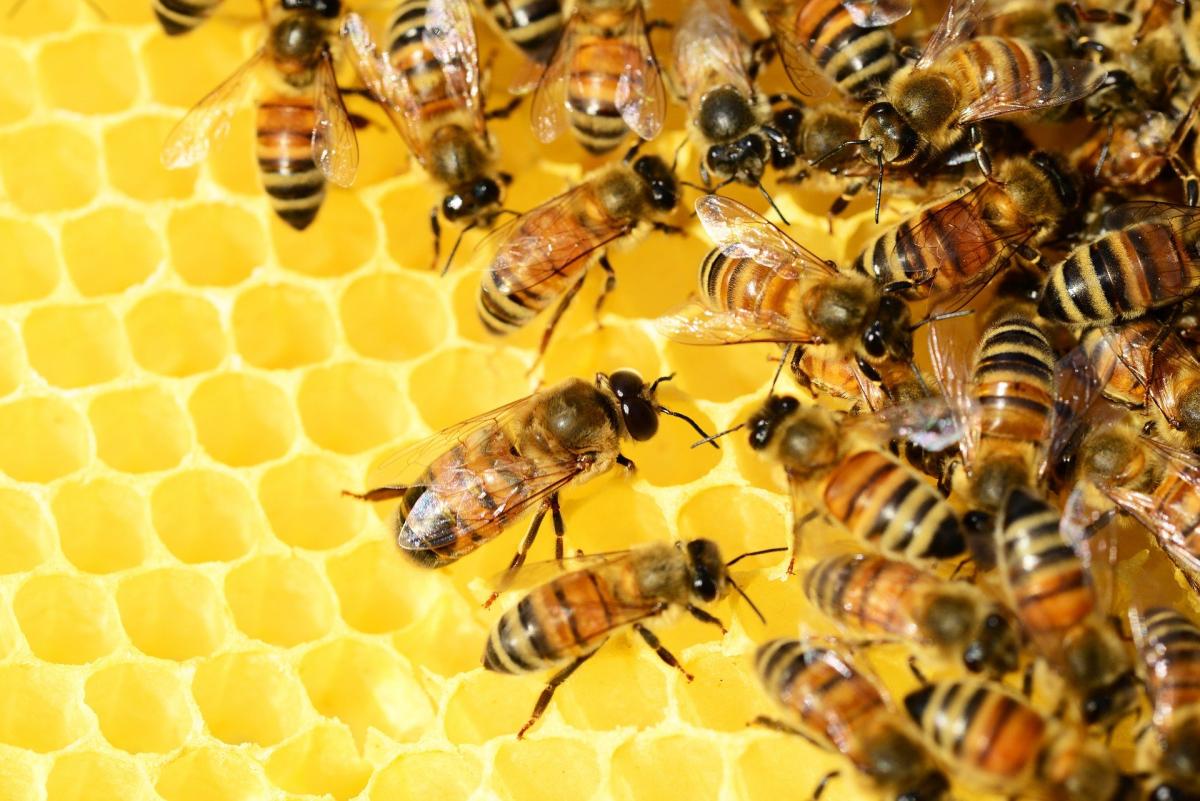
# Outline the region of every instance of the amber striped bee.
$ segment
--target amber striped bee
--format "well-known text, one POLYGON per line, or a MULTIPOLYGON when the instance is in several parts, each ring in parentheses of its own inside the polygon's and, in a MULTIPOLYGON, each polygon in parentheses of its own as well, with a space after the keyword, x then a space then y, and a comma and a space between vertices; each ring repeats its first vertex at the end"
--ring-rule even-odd
POLYGON ((1107 233, 1074 249, 1065 259, 1049 269, 1037 311, 1045 318, 1080 327, 1135 319, 1154 309, 1172 305, 1191 296, 1200 288, 1200 208, 1153 202, 1129 203, 1110 213, 1107 233))
POLYGON ((918 724, 924 740, 945 769, 965 784, 983 791, 1012 796, 1046 797, 1066 801, 1133 801, 1133 782, 1121 774, 1103 744, 1086 738, 1084 731, 1045 719, 1027 702, 1001 685, 975 679, 966 679, 931 683, 906 695, 904 704, 912 720, 918 724))
POLYGON ((959 660, 970 672, 985 672, 999 676, 1017 669, 1019 657, 1019 635, 1007 611, 971 584, 947 580, 905 562, 878 555, 846 554, 823 559, 808 570, 804 583, 805 593, 810 602, 830 619, 864 634, 889 636, 939 651, 943 656, 959 660))
MULTIPOLYGON (((541 717, 558 687, 620 629, 631 626, 668 666, 679 670, 690 682, 693 678, 644 623, 674 610, 686 610, 692 617, 726 631, 721 621, 697 605, 716 602, 726 597, 732 588, 744 597, 757 614, 758 610, 731 577, 727 568, 749 553, 724 564, 717 544, 704 538, 685 542, 647 544, 623 551, 567 559, 570 570, 535 588, 501 616, 489 636, 482 663, 485 668, 498 673, 519 674, 560 667, 537 700, 531 716, 516 735, 520 739, 541 717)), ((538 574, 534 569, 525 578, 538 574)))
POLYGON ((615 274, 606 256, 608 248, 650 229, 672 232, 677 230, 660 221, 678 205, 679 186, 671 168, 657 156, 634 157, 636 147, 620 163, 604 167, 580 184, 510 222, 494 235, 502 240, 482 279, 477 307, 482 324, 494 334, 503 335, 517 331, 552 304, 558 303, 541 341, 540 353, 544 352, 559 320, 582 286, 585 274, 595 261, 609 278, 595 308, 598 315, 605 298, 615 286, 615 274))
POLYGON ((234 113, 244 106, 259 64, 269 63, 275 86, 257 99, 257 152, 260 174, 274 212, 291 227, 301 231, 314 221, 324 198, 326 179, 340 186, 350 186, 357 170, 358 152, 353 122, 344 105, 336 78, 330 41, 341 9, 338 0, 284 0, 266 10, 267 42, 238 70, 199 102, 170 132, 161 153, 162 164, 171 170, 197 165, 207 154, 211 139, 224 134, 234 113))
MULTIPOLYGON (((464 0, 404 0, 389 20, 386 56, 380 55, 361 17, 350 13, 341 27, 359 75, 425 171, 447 190, 440 205, 441 216, 451 223, 465 223, 442 271, 448 270, 463 233, 476 227, 490 228, 501 213, 502 185, 509 183, 509 176, 496 170, 481 94, 477 43, 468 5, 464 0)), ((437 206, 431 210, 430 223, 434 239, 434 265, 439 260, 440 226, 437 206)))
MULTIPOLYGON (((920 742, 910 732, 907 722, 894 710, 878 685, 855 667, 848 657, 828 646, 800 640, 778 639, 763 643, 755 653, 756 671, 767 695, 800 726, 761 717, 755 723, 800 736, 824 750, 833 750, 847 758, 872 792, 901 801, 938 801, 949 797, 948 781, 920 742)), ((835 772, 824 776, 811 796, 818 799, 831 779, 839 774, 835 772)))
POLYGON ((865 108, 858 138, 845 144, 858 146, 863 160, 876 165, 882 175, 885 166, 904 166, 946 151, 965 137, 975 143, 977 162, 985 175, 991 175, 991 162, 983 146, 979 123, 999 116, 1046 111, 1088 96, 1104 84, 1106 69, 1082 59, 1057 59, 1017 38, 992 36, 970 38, 985 0, 952 0, 915 64, 897 70, 886 85, 882 98, 865 108))
POLYGON ((1055 155, 1039 151, 1028 157, 1012 157, 1001 162, 993 177, 947 199, 929 205, 868 241, 852 267, 891 291, 902 291, 909 297, 968 294, 984 285, 1016 255, 1036 263, 1040 258, 1035 248, 1080 202, 1078 180, 1055 155))
POLYGON ((620 465, 632 471, 633 463, 619 452, 621 440, 645 441, 657 434, 659 414, 680 417, 704 437, 702 429, 686 415, 669 410, 656 400, 656 391, 666 376, 647 386, 636 372, 624 369, 610 374, 598 373, 593 384, 572 378, 446 429, 429 439, 401 449, 373 470, 369 482, 374 488, 363 494, 345 493, 366 502, 401 498, 394 520, 395 537, 403 553, 418 565, 435 569, 452 563, 494 539, 531 508, 538 509, 509 569, 520 568, 547 512, 551 514, 556 536, 556 554, 561 559, 564 528, 558 501, 560 490, 586 482, 620 465))
POLYGON ((1142 761, 1161 778, 1161 783, 1148 796, 1156 801, 1183 801, 1194 798, 1200 791, 1200 653, 1200 628, 1186 616, 1170 608, 1154 607, 1144 611, 1130 610, 1132 632, 1139 651, 1145 683, 1153 710, 1151 735, 1142 739, 1142 761))
POLYGON ((1137 680, 1126 651, 1107 617, 1102 601, 1091 578, 1087 561, 1077 551, 1082 533, 1064 530, 1058 509, 1029 490, 1017 486, 1007 495, 997 527, 997 552, 1001 578, 1010 604, 1041 654, 1058 669, 1070 691, 1078 696, 1084 720, 1089 724, 1112 723, 1131 710, 1137 699, 1137 680))
POLYGON ((535 87, 531 110, 535 136, 544 144, 556 140, 567 126, 583 149, 594 155, 606 154, 619 146, 631 130, 644 140, 654 139, 661 129, 666 110, 666 96, 658 64, 649 41, 642 0, 577 0, 551 59, 535 87))
MULTIPOLYGON (((750 447, 783 467, 790 486, 794 511, 792 564, 800 551, 803 526, 820 516, 885 554, 920 563, 962 555, 966 546, 960 522, 950 504, 914 470, 872 442, 856 441, 848 424, 841 422, 834 412, 818 406, 802 407, 794 397, 772 395, 744 425, 750 430, 750 447), (810 510, 801 516, 800 507, 810 510)), ((928 434, 931 441, 942 436, 926 418, 930 410, 923 407, 899 409, 893 419, 877 416, 862 420, 861 426, 880 426, 890 434, 919 441, 928 434)))
MULTIPOLYGON (((878 383, 890 394, 881 381, 907 369, 909 376, 918 375, 913 362, 913 328, 909 307, 903 298, 886 292, 865 276, 839 271, 833 263, 820 259, 761 216, 736 201, 713 194, 696 200, 696 212, 717 248, 705 257, 700 269, 700 291, 680 311, 656 321, 661 334, 688 344, 730 344, 748 342, 774 342, 796 349, 829 344, 868 381, 878 383)), ((803 367, 801 356, 792 365, 803 367)), ((809 377, 797 375, 803 384, 809 377)))
POLYGON ((558 0, 478 0, 479 5, 489 21, 501 36, 518 50, 531 62, 536 65, 547 64, 562 33, 564 24, 562 3, 558 0))
POLYGON ((208 20, 224 0, 152 0, 151 4, 154 14, 164 33, 170 36, 177 36, 191 32, 208 20))

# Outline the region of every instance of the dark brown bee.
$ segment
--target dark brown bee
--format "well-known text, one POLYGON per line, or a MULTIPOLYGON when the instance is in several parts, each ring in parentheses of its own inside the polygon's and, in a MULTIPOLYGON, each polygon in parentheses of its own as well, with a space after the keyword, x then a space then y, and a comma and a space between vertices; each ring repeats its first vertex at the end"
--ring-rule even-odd
POLYGON ((301 231, 313 222, 324 198, 326 178, 340 186, 350 186, 357 170, 358 154, 353 124, 344 106, 337 83, 330 47, 340 9, 338 0, 286 0, 267 9, 268 41, 245 64, 202 100, 170 131, 160 159, 170 170, 192 166, 206 157, 211 139, 224 134, 234 113, 243 106, 260 63, 269 63, 276 87, 258 98, 257 129, 257 152, 260 174, 275 213, 289 225, 301 231))
POLYGON ((1200 627, 1181 613, 1165 607, 1154 607, 1143 612, 1131 611, 1132 630, 1140 655, 1145 683, 1152 707, 1152 735, 1142 738, 1141 760, 1161 777, 1162 784, 1153 789, 1149 797, 1157 801, 1182 801, 1195 798, 1200 791, 1200 627))
POLYGON ((719 620, 698 606, 724 599, 732 589, 747 597, 733 581, 714 541, 699 539, 679 543, 653 543, 618 552, 566 560, 574 568, 533 589, 500 617, 490 634, 482 663, 487 670, 517 675, 563 666, 550 680, 535 705, 532 715, 516 736, 523 737, 545 711, 557 687, 598 650, 614 632, 631 626, 668 666, 680 670, 689 682, 693 678, 645 624, 671 610, 683 609, 699 620, 725 629, 719 620))
MULTIPOLYGON (((830 345, 842 359, 853 364, 866 380, 878 383, 904 369, 914 376, 911 316, 905 300, 885 291, 865 276, 839 271, 834 264, 820 259, 759 215, 738 202, 712 194, 697 199, 696 212, 717 248, 706 257, 700 268, 700 293, 681 310, 656 322, 661 333, 675 340, 695 344, 731 344, 745 342, 776 342, 791 347, 830 345)), ((792 364, 803 367, 800 357, 792 364)))
POLYGON ((1116 225, 1107 233, 1074 249, 1065 259, 1049 269, 1037 311, 1042 317, 1079 327, 1136 319, 1150 310, 1178 303, 1200 288, 1200 208, 1162 203, 1139 203, 1125 205, 1110 215, 1116 225))
POLYGON ((191 32, 208 20, 224 0, 152 0, 152 9, 164 33, 170 36, 177 36, 191 32))
POLYGON ((579 0, 567 21, 561 38, 535 90, 532 105, 533 129, 540 142, 553 142, 568 125, 578 142, 588 152, 599 156, 618 147, 630 130, 643 139, 654 139, 661 129, 666 109, 665 91, 659 69, 648 38, 642 0, 579 0))
POLYGON ((1129 657, 1108 619, 1085 562, 1076 551, 1079 534, 1064 533, 1057 508, 1025 489, 1014 488, 1005 501, 997 530, 997 551, 1002 580, 1012 608, 1042 654, 1057 668, 1069 689, 1079 699, 1084 720, 1088 723, 1112 723, 1128 712, 1137 701, 1137 682, 1129 657))
MULTIPOLYGON (((448 270, 463 233, 476 227, 490 228, 501 213, 502 185, 509 182, 509 175, 496 171, 480 90, 478 52, 472 19, 465 0, 404 0, 389 20, 387 56, 380 56, 362 19, 354 14, 348 16, 342 28, 359 75, 425 171, 445 189, 440 214, 449 222, 466 223, 448 258, 444 270, 448 270)), ((430 216, 436 266, 440 245, 440 225, 436 206, 430 216)))
POLYGON ((810 568, 804 582, 806 596, 815 607, 835 621, 865 634, 890 636, 938 650, 948 658, 959 659, 969 671, 1002 675, 1016 669, 1018 662, 1019 635, 1006 611, 971 584, 947 580, 907 563, 877 555, 849 554, 824 559, 810 568))
POLYGON ((633 161, 633 150, 624 161, 601 169, 582 183, 512 221, 496 235, 504 238, 483 276, 477 306, 481 322, 491 332, 502 336, 522 328, 553 303, 558 305, 543 335, 540 351, 544 353, 558 321, 581 287, 586 272, 594 261, 607 273, 609 279, 597 305, 597 311, 615 284, 615 275, 607 259, 607 249, 648 229, 675 230, 659 221, 675 209, 678 202, 678 183, 670 168, 658 156, 642 156, 633 161))
MULTIPOLYGON (((901 801, 938 801, 949 797, 948 782, 920 742, 910 732, 908 725, 891 707, 880 688, 853 665, 849 658, 829 647, 800 640, 774 639, 758 647, 755 657, 756 671, 767 695, 791 718, 783 723, 760 717, 758 723, 803 737, 822 749, 834 750, 847 758, 872 792, 901 801)), ((836 772, 824 777, 811 797, 818 799, 836 772)))
POLYGON ((655 436, 660 413, 682 418, 704 435, 690 418, 664 408, 654 397, 662 378, 647 387, 634 371, 622 370, 609 375, 598 373, 593 385, 579 379, 569 379, 500 408, 452 426, 429 439, 400 450, 373 470, 370 482, 375 488, 354 497, 369 501, 401 498, 393 526, 401 551, 420 566, 435 568, 450 564, 494 539, 528 510, 538 509, 510 567, 519 568, 547 512, 551 512, 556 534, 556 553, 561 559, 564 528, 558 505, 558 493, 568 486, 584 483, 619 465, 632 469, 632 463, 619 452, 621 440, 643 441, 655 436))
POLYGON ((978 680, 958 680, 931 683, 907 695, 903 702, 912 720, 917 723, 928 746, 945 769, 968 786, 1008 796, 1024 795, 1074 801, 1114 801, 1133 798, 1131 783, 1121 775, 1103 744, 1086 738, 1084 731, 1047 720, 1022 698, 1000 685, 978 680))

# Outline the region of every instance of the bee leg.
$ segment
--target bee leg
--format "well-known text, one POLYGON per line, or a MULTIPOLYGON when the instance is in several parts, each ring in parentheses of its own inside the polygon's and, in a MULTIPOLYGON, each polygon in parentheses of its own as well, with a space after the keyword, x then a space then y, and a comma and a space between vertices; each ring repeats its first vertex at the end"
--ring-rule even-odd
POLYGON ((438 213, 438 209, 435 205, 431 210, 430 215, 430 227, 433 238, 433 256, 431 269, 436 270, 438 266, 440 250, 440 240, 441 228, 438 213))
POLYGON ((829 748, 811 737, 806 732, 787 723, 764 715, 759 715, 752 720, 749 725, 799 737, 820 750, 828 752, 829 748))
POLYGON ((833 225, 835 217, 839 216, 847 208, 854 198, 862 189, 866 184, 861 181, 857 181, 848 186, 831 205, 827 213, 828 229, 831 234, 833 233, 833 225))
POLYGON ((636 472, 636 465, 633 460, 630 459, 622 454, 618 454, 616 458, 616 462, 630 473, 636 472))
POLYGON ((524 96, 516 96, 503 105, 486 111, 484 115, 486 120, 501 119, 499 120, 507 119, 520 106, 524 99, 524 96))
POLYGON ((372 502, 381 501, 402 497, 407 493, 410 487, 401 485, 392 485, 372 489, 364 493, 359 494, 346 490, 341 491, 342 496, 356 499, 362 501, 372 502))
POLYGON ((1036 662, 1032 660, 1027 666, 1023 674, 1022 681, 1022 693, 1027 699, 1032 697, 1034 685, 1036 662))
POLYGON ((652 230, 669 235, 686 235, 686 231, 683 228, 660 222, 654 222, 652 225, 652 230))
POLYGON ((548 706, 557 688, 574 672, 597 651, 593 650, 577 658, 553 676, 549 681, 536 701, 531 717, 522 727, 517 734, 517 739, 523 739, 525 734, 540 718, 548 706))
POLYGON ((1183 184, 1185 200, 1186 205, 1193 207, 1200 205, 1200 177, 1176 152, 1172 152, 1168 157, 1169 162, 1183 184))
POLYGON ((983 175, 990 180, 992 175, 992 168, 990 155, 986 151, 981 128, 977 125, 971 125, 968 130, 969 132, 969 140, 978 165, 983 175))
POLYGON ((565 526, 560 509, 558 493, 556 491, 547 499, 550 509, 555 536, 555 559, 562 565, 564 557, 564 544, 565 526))
POLYGON ((727 634, 727 629, 719 619, 702 609, 691 604, 686 605, 687 611, 696 619, 701 622, 717 626, 723 634, 727 634))
MULTIPOLYGON (((483 605, 485 609, 490 607, 503 591, 507 588, 526 559, 528 551, 534 541, 547 512, 551 507, 549 501, 543 501, 532 519, 530 527, 518 548, 498 585, 483 605)), ((557 559, 561 560, 562 556, 561 550, 557 550, 557 559)), ((557 547, 561 549, 561 544, 557 547)))
MULTIPOLYGON (((747 74, 752 82, 756 81, 759 72, 773 61, 776 55, 776 50, 773 38, 766 37, 754 41, 751 45, 751 59, 747 74)), ((768 102, 774 104, 773 100, 768 102)))
POLYGON ((582 276, 564 294, 558 306, 553 313, 544 331, 538 350, 537 358, 531 366, 530 371, 539 363, 547 348, 556 327, 567 310, 575 296, 581 289, 583 283, 582 276))
POLYGON ((601 314, 602 308, 609 294, 615 289, 616 283, 616 275, 614 269, 609 261, 606 253, 600 255, 597 261, 598 266, 603 270, 606 276, 604 286, 600 294, 597 299, 594 312, 598 328, 604 327, 601 320, 601 314))
POLYGON ((811 510, 793 524, 793 541, 792 554, 788 564, 786 576, 794 575, 794 568, 796 559, 800 550, 802 528, 807 524, 818 517, 818 513, 811 510))
POLYGON ((918 666, 915 655, 909 655, 907 662, 908 667, 911 673, 920 685, 925 686, 929 684, 928 679, 918 666))
POLYGON ((640 623, 635 623, 633 627, 648 645, 654 650, 661 660, 669 666, 679 670, 690 683, 695 677, 681 665, 673 654, 662 645, 656 635, 640 623))

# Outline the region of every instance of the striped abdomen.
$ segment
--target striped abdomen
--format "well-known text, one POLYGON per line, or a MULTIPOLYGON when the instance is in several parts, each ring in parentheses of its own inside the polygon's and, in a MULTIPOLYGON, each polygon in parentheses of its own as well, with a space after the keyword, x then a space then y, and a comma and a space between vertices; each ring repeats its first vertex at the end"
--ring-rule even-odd
POLYGON ((533 459, 515 454, 516 448, 505 431, 497 425, 489 425, 471 433, 465 440, 436 458, 425 473, 404 495, 395 517, 396 535, 403 552, 423 567, 439 567, 457 560, 499 535, 514 519, 525 511, 529 482, 536 477, 537 467, 533 459))
POLYGON ((1106 397, 1118 403, 1136 407, 1144 405, 1154 354, 1152 345, 1163 330, 1161 324, 1148 321, 1138 321, 1115 329, 1091 328, 1082 335, 1081 341, 1096 375, 1108 377, 1103 391, 1106 397))
POLYGON ((977 425, 982 449, 990 438, 1040 444, 1046 436, 1053 409, 1055 355, 1044 333, 1037 324, 1023 314, 1018 313, 995 320, 983 333, 976 355, 972 379, 971 394, 978 407, 977 425))
POLYGON ((542 63, 548 60, 556 43, 562 34, 563 25, 562 6, 560 0, 482 0, 483 6, 502 33, 531 60, 542 63))
POLYGON ((1062 104, 1060 95, 1078 79, 1067 74, 1060 62, 1048 53, 1017 38, 996 36, 986 36, 972 39, 951 51, 941 62, 948 71, 955 74, 964 106, 1002 86, 1037 86, 1037 94, 1027 102, 1029 106, 1051 108, 1062 104))
POLYGON ((1147 515, 1144 509, 1138 507, 1128 510, 1153 532, 1161 541, 1186 552, 1196 559, 1200 559, 1200 494, 1197 490, 1194 477, 1189 478, 1182 475, 1178 466, 1171 466, 1152 493, 1154 507, 1147 515))
POLYGON ((406 77, 418 106, 421 120, 428 130, 450 121, 450 117, 460 110, 460 105, 449 89, 441 62, 423 40, 426 28, 427 0, 407 0, 398 7, 389 20, 387 32, 388 58, 393 68, 406 77))
POLYGON ((823 738, 858 765, 868 765, 869 757, 863 750, 862 734, 872 730, 891 714, 876 686, 834 651, 797 640, 776 639, 765 643, 758 648, 755 659, 758 676, 767 694, 802 723, 808 731, 823 738))
POLYGON ((847 554, 822 560, 811 568, 805 577, 805 593, 810 602, 824 614, 835 620, 864 632, 892 635, 922 644, 929 644, 929 638, 923 628, 926 602, 941 589, 941 580, 906 563, 875 555, 847 554))
POLYGON ((301 231, 313 222, 325 196, 325 177, 313 158, 312 137, 316 117, 312 99, 307 97, 291 96, 266 99, 259 102, 257 113, 257 158, 263 184, 275 213, 291 227, 301 231))
POLYGON ((629 130, 617 105, 617 96, 621 75, 627 64, 640 62, 641 54, 635 45, 625 39, 633 18, 622 14, 618 20, 607 14, 597 15, 597 19, 579 23, 581 27, 565 77, 567 114, 568 122, 577 140, 588 152, 598 155, 609 152, 619 146, 629 130), (600 20, 607 20, 613 27, 607 27, 600 20))
POLYGON ((1145 222, 1107 234, 1092 242, 1075 249, 1067 258, 1051 269, 1039 305, 1039 313, 1047 318, 1077 325, 1106 323, 1138 317, 1148 310, 1172 304, 1191 295, 1200 283, 1200 265, 1195 242, 1184 237, 1178 222, 1145 222))
POLYGON ((592 651, 599 647, 615 629, 649 616, 655 608, 639 592, 636 573, 627 562, 621 562, 596 570, 583 570, 567 573, 529 592, 516 605, 505 612, 490 633, 483 660, 485 669, 510 674, 537 671, 552 667, 592 651))
POLYGON ((706 306, 717 311, 736 311, 760 316, 765 320, 778 317, 789 320, 801 307, 801 281, 780 279, 779 272, 763 266, 748 258, 726 256, 717 248, 707 254, 701 263, 699 275, 700 294, 706 306))
POLYGON ((1097 598, 1084 564, 1059 530, 1060 514, 1052 505, 1023 489, 1015 489, 1009 495, 1004 507, 1000 537, 1002 575, 1013 606, 1026 630, 1035 637, 1062 643, 1063 637, 1088 621, 1097 609, 1097 598))
POLYGON ((223 0, 152 0, 153 11, 163 30, 167 35, 174 36, 190 32, 207 20, 223 0))
POLYGON ((1169 726, 1177 714, 1193 715, 1200 711, 1200 628, 1188 618, 1172 609, 1157 606, 1145 612, 1138 643, 1139 651, 1145 667, 1144 673, 1149 696, 1154 708, 1154 724, 1161 728, 1169 726))
POLYGON ((857 26, 840 0, 808 0, 796 9, 792 24, 791 34, 798 46, 806 49, 829 78, 844 92, 852 97, 863 98, 887 82, 900 65, 895 52, 895 40, 888 27, 866 28, 857 26))
POLYGON ((870 278, 881 286, 906 285, 905 292, 914 297, 926 297, 933 292, 960 291, 975 281, 984 279, 991 275, 998 260, 1011 255, 1003 238, 993 230, 979 214, 974 193, 996 191, 989 185, 982 185, 966 195, 924 209, 869 241, 854 262, 853 270, 870 278))
POLYGON ((917 473, 886 453, 874 449, 854 453, 840 461, 821 482, 819 489, 820 500, 828 514, 855 536, 889 553, 911 560, 920 560, 951 557, 965 552, 965 541, 959 522, 952 508, 936 490, 924 482, 917 473))
POLYGON ((925 740, 938 752, 943 762, 953 764, 955 772, 971 776, 975 781, 1007 794, 1020 791, 1024 782, 1032 777, 1042 749, 1046 725, 1044 719, 1032 708, 1000 686, 973 680, 931 683, 909 694, 904 701, 908 713, 917 724, 925 740))

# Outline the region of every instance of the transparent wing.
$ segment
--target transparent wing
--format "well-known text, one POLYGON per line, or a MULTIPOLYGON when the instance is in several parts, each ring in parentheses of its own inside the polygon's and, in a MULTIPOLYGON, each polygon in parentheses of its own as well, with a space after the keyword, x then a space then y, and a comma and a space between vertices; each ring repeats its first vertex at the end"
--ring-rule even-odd
POLYGON ((892 24, 909 15, 912 10, 912 0, 842 0, 842 5, 849 13, 855 24, 860 27, 869 28, 880 27, 892 24))
POLYGON ((420 107, 410 83, 403 73, 396 70, 386 58, 381 55, 364 21, 358 14, 349 13, 344 20, 341 31, 342 37, 349 45, 348 54, 358 74, 364 85, 383 109, 413 155, 425 166, 427 159, 427 152, 424 141, 417 127, 420 119, 420 107))
POLYGON ((721 0, 692 0, 684 10, 675 33, 673 66, 688 99, 690 111, 696 113, 700 99, 707 91, 723 85, 730 85, 747 98, 753 94, 746 67, 748 56, 744 42, 729 13, 727 4, 721 0))
POLYGON ((806 344, 819 341, 813 332, 799 328, 790 319, 767 310, 715 310, 706 306, 697 299, 693 299, 676 312, 656 319, 655 325, 660 334, 675 341, 686 344, 709 345, 755 343, 806 344))
MULTIPOLYGON (((978 437, 976 427, 977 411, 971 391, 974 352, 977 342, 974 315, 965 317, 948 319, 929 325, 929 345, 933 371, 960 436, 959 445, 966 465, 973 465, 978 437)), ((941 309, 932 306, 929 311, 930 316, 936 315, 941 309)))
POLYGON ((666 94, 659 67, 651 46, 645 24, 643 6, 639 3, 635 10, 635 22, 629 26, 624 39, 628 56, 617 85, 614 102, 626 125, 640 137, 647 140, 655 138, 661 130, 666 112, 666 94))
POLYGON ((1055 61, 1056 65, 1047 81, 1036 78, 1022 79, 1018 74, 1013 79, 995 82, 989 90, 969 104, 960 114, 959 121, 963 125, 1012 113, 1052 108, 1073 102, 1094 93, 1105 80, 1108 71, 1095 63, 1078 59, 1054 59, 1041 51, 1036 51, 1040 57, 1055 61))
POLYGON ((576 12, 567 20, 561 37, 549 62, 541 74, 533 93, 531 105, 531 122, 536 138, 543 143, 552 142, 561 135, 566 126, 566 94, 567 72, 580 36, 580 15, 576 12))
POLYGON ((565 556, 562 560, 553 559, 523 563, 516 572, 505 570, 490 577, 489 583, 498 591, 525 589, 543 584, 565 573, 587 570, 595 570, 605 566, 627 561, 631 552, 628 548, 622 550, 565 556))
POLYGON ((968 39, 981 19, 987 0, 950 0, 946 11, 928 40, 916 65, 916 69, 923 69, 928 67, 947 51, 968 39))
POLYGON ((1117 565, 1117 544, 1110 530, 1097 530, 1096 524, 1106 510, 1095 504, 1098 494, 1085 482, 1078 482, 1064 503, 1059 529, 1061 535, 1066 540, 1082 563, 1091 580, 1097 596, 1097 610, 1109 609, 1114 589, 1115 573, 1117 565))
POLYGON ((1144 223, 1162 223, 1177 222, 1183 226, 1183 230, 1190 231, 1200 222, 1200 207, 1193 207, 1162 201, 1143 200, 1126 202, 1109 211, 1104 215, 1102 224, 1105 230, 1110 231, 1120 230, 1144 223))
POLYGON ((180 169, 193 166, 205 158, 212 140, 221 137, 227 132, 231 118, 237 111, 245 106, 254 82, 250 79, 255 68, 264 56, 266 50, 261 48, 231 75, 207 95, 199 101, 169 133, 160 155, 161 162, 167 169, 180 169))
POLYGON ((959 442, 965 433, 947 399, 941 398, 928 398, 903 404, 889 406, 870 415, 862 415, 860 425, 877 431, 887 439, 903 439, 931 452, 941 451, 959 442))
POLYGON ((428 0, 423 41, 439 62, 449 91, 460 107, 467 110, 477 133, 484 134, 486 129, 484 108, 480 93, 478 48, 474 26, 468 3, 464 0, 428 0))
POLYGON ((832 264, 817 257, 763 217, 738 201, 718 195, 710 194, 698 198, 695 204, 696 213, 709 236, 726 257, 749 259, 772 270, 781 278, 799 278, 806 270, 825 275, 834 275, 838 272, 832 264))
POLYGON ((353 183, 357 171, 358 161, 357 138, 341 96, 330 51, 326 49, 317 67, 314 91, 315 124, 312 136, 312 148, 314 159, 326 177, 337 186, 348 187, 353 183))
POLYGON ((1073 441, 1111 376, 1112 363, 1098 371, 1089 358, 1086 347, 1079 346, 1072 349, 1055 364, 1053 380, 1055 399, 1047 430, 1045 458, 1040 471, 1043 476, 1058 463, 1073 441))
POLYGON ((797 39, 793 25, 798 9, 793 2, 770 3, 770 8, 763 8, 763 15, 767 21, 780 55, 786 74, 799 95, 810 101, 822 99, 835 90, 835 83, 820 66, 815 54, 803 43, 797 39))

